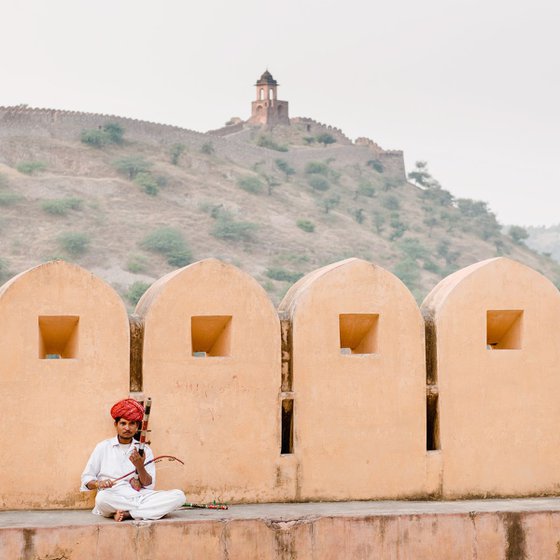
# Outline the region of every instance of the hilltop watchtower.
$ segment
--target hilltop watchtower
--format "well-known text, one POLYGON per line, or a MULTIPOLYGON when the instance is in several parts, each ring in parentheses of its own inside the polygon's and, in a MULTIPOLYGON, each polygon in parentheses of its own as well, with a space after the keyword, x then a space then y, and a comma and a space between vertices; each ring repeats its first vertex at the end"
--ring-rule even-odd
POLYGON ((252 124, 269 125, 273 125, 280 124, 289 125, 288 102, 277 99, 277 91, 278 83, 267 69, 256 82, 256 100, 252 102, 252 107, 251 116, 248 122, 252 124))

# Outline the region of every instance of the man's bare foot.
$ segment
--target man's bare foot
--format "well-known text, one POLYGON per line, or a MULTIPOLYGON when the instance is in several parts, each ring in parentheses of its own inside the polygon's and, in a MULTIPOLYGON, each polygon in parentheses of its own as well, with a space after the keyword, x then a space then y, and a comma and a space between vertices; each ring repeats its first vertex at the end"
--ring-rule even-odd
POLYGON ((130 513, 127 511, 122 511, 120 510, 115 512, 114 517, 115 521, 120 522, 131 518, 130 513))

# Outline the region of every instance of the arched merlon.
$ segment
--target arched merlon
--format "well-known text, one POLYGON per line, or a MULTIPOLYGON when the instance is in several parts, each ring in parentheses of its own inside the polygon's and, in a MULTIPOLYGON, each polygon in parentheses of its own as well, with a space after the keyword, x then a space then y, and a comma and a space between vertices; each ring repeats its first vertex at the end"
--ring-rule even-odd
POLYGON ((292 323, 293 396, 294 402, 294 455, 300 466, 298 477, 299 500, 396 498, 420 494, 424 491, 426 465, 424 328, 421 314, 410 292, 398 278, 382 268, 358 259, 350 259, 316 270, 301 279, 288 291, 279 309, 292 323))
MULTIPOLYGON (((172 483, 187 488, 193 500, 208 500, 220 496, 227 501, 263 501, 291 499, 279 476, 280 442, 281 336, 278 316, 265 291, 255 280, 235 267, 214 259, 206 259, 171 273, 154 283, 140 300, 136 312, 144 324, 143 373, 143 392, 153 398, 152 424, 159 437, 154 442, 155 451, 188 458, 188 468, 172 483)), ((166 485, 165 472, 160 480, 166 485)))
POLYGON ((556 492, 560 460, 557 450, 560 446, 558 397, 560 393, 560 294, 550 281, 536 271, 507 258, 495 258, 472 265, 444 279, 428 296, 421 308, 435 336, 430 342, 435 346, 427 352, 434 357, 432 380, 437 380, 439 411, 439 434, 443 466, 443 497, 463 497, 477 495, 524 495, 556 492))
POLYGON ((90 497, 79 493, 79 477, 93 445, 113 433, 109 409, 116 400, 127 395, 129 390, 129 330, 127 314, 122 300, 114 290, 97 277, 76 265, 54 260, 19 274, 0 288, 0 393, 3 397, 1 421, 4 453, 0 454, 0 478, 2 485, 0 496, 0 509, 36 509, 73 508, 86 506, 90 497))

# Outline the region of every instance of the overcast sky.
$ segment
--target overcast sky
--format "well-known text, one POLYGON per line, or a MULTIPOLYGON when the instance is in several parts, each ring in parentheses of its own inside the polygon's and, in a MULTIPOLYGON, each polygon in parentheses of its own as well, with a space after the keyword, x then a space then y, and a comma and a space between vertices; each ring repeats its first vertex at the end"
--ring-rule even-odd
POLYGON ((176 0, 0 0, 0 106, 26 103, 31 106, 107 113, 178 125, 201 131, 217 128, 232 116, 248 117, 255 93, 254 82, 267 67, 280 84, 279 98, 290 101, 290 115, 310 117, 342 129, 349 137, 368 136, 386 149, 403 149, 408 171, 416 160, 427 160, 431 173, 456 196, 486 200, 504 224, 545 225, 560 223, 560 167, 557 162, 560 121, 560 2, 556 0, 389 0, 285 0, 278 2, 259 0, 203 0, 187 2, 176 0))

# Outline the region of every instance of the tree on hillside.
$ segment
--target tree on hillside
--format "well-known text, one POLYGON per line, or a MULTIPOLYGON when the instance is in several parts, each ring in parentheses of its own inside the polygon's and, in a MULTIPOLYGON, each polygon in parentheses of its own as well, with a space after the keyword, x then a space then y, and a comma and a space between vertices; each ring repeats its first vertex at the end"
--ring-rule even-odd
POLYGON ((117 144, 121 144, 123 141, 124 130, 121 125, 115 122, 110 122, 103 125, 103 130, 107 135, 109 139, 109 142, 117 144))
POLYGON ((456 202, 457 207, 463 216, 471 218, 472 226, 473 231, 480 237, 485 240, 490 239, 499 235, 501 228, 494 213, 490 210, 486 202, 469 199, 457 199, 456 202))
POLYGON ((421 187, 426 188, 432 188, 441 186, 438 181, 433 178, 429 172, 426 161, 416 161, 415 164, 415 169, 408 173, 408 179, 412 181, 421 187))
POLYGON ((127 175, 130 180, 132 180, 140 173, 147 173, 152 166, 152 163, 147 161, 141 156, 128 156, 113 162, 118 171, 127 175))
POLYGON ((340 202, 340 196, 336 195, 336 196, 324 199, 322 199, 322 206, 325 213, 328 214, 330 210, 336 207, 340 202))
POLYGON ((185 144, 180 143, 176 143, 171 146, 169 153, 170 155, 170 162, 174 165, 178 165, 179 159, 181 155, 182 155, 186 148, 185 144))
POLYGON ((417 161, 415 164, 415 169, 408 174, 408 179, 412 181, 422 189, 422 195, 425 199, 438 206, 449 207, 453 205, 454 199, 453 195, 448 191, 442 188, 441 184, 437 180, 433 178, 428 169, 426 161, 417 161))
POLYGON ((336 140, 332 135, 327 133, 319 134, 316 138, 317 141, 325 146, 329 144, 332 144, 336 142, 336 140))
POLYGON ((289 177, 294 174, 296 172, 294 168, 290 166, 286 160, 282 159, 277 159, 276 158, 275 163, 278 169, 284 173, 286 177, 286 181, 289 181, 289 177))
POLYGON ((81 141, 86 144, 99 148, 100 148, 108 144, 122 144, 123 140, 124 130, 121 125, 115 122, 110 122, 98 128, 83 130, 81 134, 81 141))
POLYGON ((516 244, 522 244, 524 240, 526 240, 529 236, 527 230, 520 226, 516 226, 514 225, 509 228, 508 234, 516 244))

